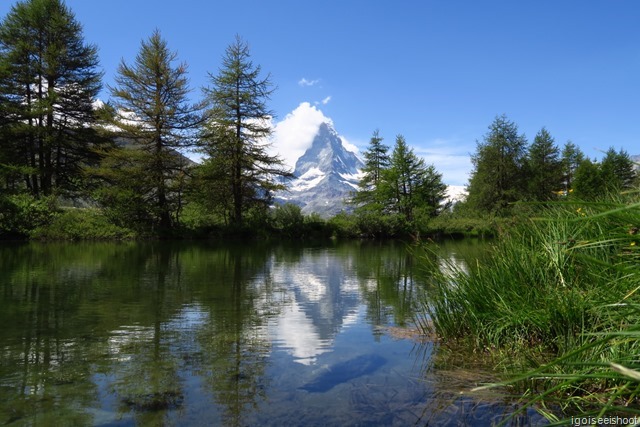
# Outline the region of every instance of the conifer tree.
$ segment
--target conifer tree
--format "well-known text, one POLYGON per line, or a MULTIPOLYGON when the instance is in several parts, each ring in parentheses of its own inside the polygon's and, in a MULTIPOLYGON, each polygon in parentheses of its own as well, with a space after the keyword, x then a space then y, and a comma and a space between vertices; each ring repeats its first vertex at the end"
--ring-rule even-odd
POLYGON ((555 144, 554 140, 547 130, 543 127, 535 137, 533 142, 529 148, 527 159, 528 189, 528 193, 530 198, 536 201, 547 201, 556 197, 558 191, 563 190, 562 173, 562 165, 559 156, 559 149, 555 144))
POLYGON ((111 171, 102 170, 101 174, 111 182, 113 188, 102 188, 101 197, 106 204, 119 200, 123 205, 128 205, 126 194, 135 194, 144 205, 152 222, 162 230, 169 230, 179 221, 180 199, 181 189, 175 187, 183 182, 182 178, 189 163, 177 150, 193 146, 195 130, 199 123, 198 107, 188 102, 189 89, 186 63, 177 63, 177 54, 169 49, 167 44, 157 29, 148 40, 142 41, 141 48, 132 65, 127 64, 124 60, 119 65, 115 88, 111 87, 113 114, 113 123, 118 130, 118 136, 124 145, 112 152, 104 164, 110 166, 111 171), (135 165, 123 160, 129 156, 121 150, 135 151, 135 165), (134 191, 130 185, 140 186, 144 183, 143 187, 134 191), (113 174, 113 169, 121 172, 113 174))
POLYGON ((637 182, 637 172, 635 171, 634 164, 629 155, 625 150, 616 151, 612 146, 607 151, 601 163, 603 178, 607 186, 606 190, 612 192, 623 191, 634 187, 637 182))
POLYGON ((568 193, 573 189, 574 180, 577 168, 585 159, 583 152, 575 144, 570 141, 567 141, 563 148, 561 158, 563 173, 564 190, 568 193))
POLYGON ((250 58, 249 45, 237 35, 235 41, 227 47, 222 61, 222 65, 217 75, 210 74, 211 86, 203 89, 206 98, 207 112, 207 122, 200 141, 202 151, 211 158, 210 166, 215 167, 214 174, 225 173, 225 177, 220 182, 229 185, 215 191, 228 192, 232 204, 231 221, 237 226, 243 225, 243 216, 250 207, 267 208, 274 191, 285 188, 279 177, 291 177, 291 173, 285 169, 283 162, 278 156, 270 155, 266 142, 272 131, 270 123, 274 113, 266 107, 273 90, 269 75, 261 77, 261 66, 254 65, 250 58), (224 159, 216 158, 224 155, 224 159), (224 168, 218 168, 224 163, 224 168))
POLYGON ((390 160, 388 152, 389 146, 382 144, 383 138, 379 135, 379 131, 375 130, 370 140, 369 147, 363 154, 365 160, 363 169, 362 170, 363 176, 359 183, 359 187, 352 201, 356 205, 369 210, 381 210, 383 199, 381 193, 382 180, 384 171, 389 167, 390 160))
POLYGON ((468 201, 471 208, 481 211, 501 214, 505 213, 510 203, 520 200, 526 192, 525 166, 527 142, 525 136, 518 134, 518 126, 504 115, 496 118, 489 127, 489 131, 482 142, 477 142, 477 151, 472 157, 473 170, 468 187, 468 201))
POLYGON ((586 158, 581 161, 579 165, 575 170, 572 182, 573 195, 579 199, 584 200, 595 200, 605 195, 606 193, 607 184, 600 164, 587 158, 586 158))
POLYGON ((7 184, 15 186, 18 179, 29 192, 36 196, 73 193, 81 189, 80 177, 84 166, 96 160, 93 147, 98 139, 92 126, 96 120, 93 103, 101 87, 101 73, 97 70, 98 64, 97 47, 84 44, 81 26, 62 0, 26 0, 15 4, 0 25, 0 140, 0 158, 4 165, 5 178, 9 178, 7 184))
POLYGON ((443 207, 443 203, 446 197, 446 185, 441 181, 442 175, 438 173, 432 165, 426 166, 424 160, 416 156, 412 149, 408 147, 405 139, 402 135, 398 135, 390 159, 390 167, 383 172, 389 208, 392 212, 399 214, 410 224, 414 221, 417 210, 427 211, 429 216, 436 216, 443 207))

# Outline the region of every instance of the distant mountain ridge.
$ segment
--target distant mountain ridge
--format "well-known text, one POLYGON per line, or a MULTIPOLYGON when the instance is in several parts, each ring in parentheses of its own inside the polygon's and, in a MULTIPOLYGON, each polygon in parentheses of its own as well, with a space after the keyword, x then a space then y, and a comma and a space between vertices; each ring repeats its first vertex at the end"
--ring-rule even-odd
POLYGON ((296 162, 294 173, 295 178, 288 184, 289 190, 276 194, 276 201, 282 203, 293 203, 301 206, 304 214, 316 213, 326 218, 335 215, 348 207, 345 202, 358 187, 360 176, 360 171, 364 165, 357 155, 345 148, 337 132, 330 123, 322 122, 319 127, 310 147, 306 151, 296 162))

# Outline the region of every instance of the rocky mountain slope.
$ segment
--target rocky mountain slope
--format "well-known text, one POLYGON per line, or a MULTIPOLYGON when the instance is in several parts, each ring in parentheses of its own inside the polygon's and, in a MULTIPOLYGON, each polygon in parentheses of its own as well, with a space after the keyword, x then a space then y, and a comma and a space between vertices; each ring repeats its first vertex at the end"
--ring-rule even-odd
POLYGON ((362 161, 355 154, 344 147, 338 134, 330 123, 322 123, 319 127, 311 146, 296 162, 294 173, 295 179, 289 182, 289 190, 276 195, 276 201, 280 203, 293 203, 302 207, 302 212, 306 214, 317 213, 324 217, 330 217, 349 207, 344 202, 350 197, 350 193, 356 190, 359 179, 359 172, 363 165, 362 161))

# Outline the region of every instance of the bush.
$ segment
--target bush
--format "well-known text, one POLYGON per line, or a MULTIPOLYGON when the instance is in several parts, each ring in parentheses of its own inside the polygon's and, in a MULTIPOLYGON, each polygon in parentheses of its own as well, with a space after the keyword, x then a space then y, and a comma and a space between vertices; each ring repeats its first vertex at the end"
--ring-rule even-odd
POLYGON ((341 238, 347 238, 358 237, 360 233, 359 229, 356 222, 355 217, 344 212, 342 212, 329 219, 327 225, 331 232, 332 237, 341 238))
POLYGON ((302 213, 300 206, 289 203, 281 205, 276 205, 271 214, 271 223, 273 228, 284 235, 290 237, 301 237, 303 233, 304 223, 305 219, 302 213))
POLYGON ((444 214, 431 220, 427 225, 427 234, 440 234, 448 236, 454 236, 459 235, 471 237, 490 237, 497 234, 498 225, 498 221, 494 218, 466 217, 460 217, 452 215, 444 214))
POLYGON ((93 209, 69 208, 58 213, 50 223, 36 228, 30 234, 31 238, 41 240, 117 240, 130 239, 136 237, 136 233, 129 229, 111 223, 101 210, 93 209))
POLYGON ((50 223, 53 219, 57 209, 54 197, 50 197, 36 198, 28 194, 18 194, 4 197, 0 201, 0 237, 7 238, 26 238, 36 228, 50 223))

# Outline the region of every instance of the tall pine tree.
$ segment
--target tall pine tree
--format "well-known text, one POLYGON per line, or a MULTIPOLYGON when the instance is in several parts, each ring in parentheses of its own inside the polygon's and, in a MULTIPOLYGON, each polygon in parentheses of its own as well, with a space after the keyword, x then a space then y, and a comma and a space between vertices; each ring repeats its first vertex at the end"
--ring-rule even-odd
POLYGON ((605 154, 604 158, 602 159, 601 166, 603 177, 607 184, 607 190, 612 192, 628 190, 634 187, 637 182, 637 173, 634 167, 634 164, 629 155, 625 150, 616 151, 613 147, 610 147, 605 154))
POLYGON ((509 204, 520 200, 526 193, 525 167, 527 143, 525 136, 518 134, 518 126, 504 115, 496 118, 489 127, 489 131, 482 142, 477 142, 477 151, 472 157, 473 170, 468 187, 468 200, 470 207, 479 211, 500 214, 506 213, 509 204))
POLYGON ((237 35, 235 41, 227 47, 222 61, 222 65, 217 75, 210 74, 211 86, 204 89, 207 107, 207 122, 200 142, 202 151, 212 159, 206 161, 213 169, 212 174, 225 173, 224 179, 217 180, 225 185, 215 190, 220 196, 229 191, 228 198, 232 203, 231 221, 237 226, 242 225, 245 213, 251 206, 266 210, 270 202, 273 192, 284 187, 278 177, 290 177, 291 173, 285 169, 283 162, 280 158, 269 154, 266 142, 272 131, 270 124, 273 114, 266 104, 274 90, 269 75, 261 77, 261 67, 254 65, 250 58, 249 45, 237 35))
POLYGON ((368 149, 363 153, 364 159, 364 166, 362 170, 363 176, 359 183, 359 187, 352 201, 355 205, 367 210, 380 211, 383 205, 383 197, 381 192, 383 173, 389 166, 390 160, 388 152, 389 146, 382 144, 383 138, 379 135, 379 131, 375 130, 370 140, 368 149))
POLYGON ((4 162, 5 178, 9 178, 7 185, 16 186, 18 179, 28 191, 37 197, 55 194, 71 195, 81 189, 82 167, 96 160, 93 148, 98 138, 92 126, 96 120, 93 103, 101 87, 101 74, 98 70, 97 47, 84 44, 81 26, 62 0, 28 0, 15 4, 0 25, 0 124, 2 128, 0 135, 0 161, 4 162))
POLYGON ((575 176, 578 168, 585 159, 584 155, 580 148, 570 141, 567 141, 563 148, 561 157, 563 176, 564 189, 567 194, 573 190, 575 176))
POLYGON ((177 62, 177 54, 169 49, 167 44, 157 29, 148 40, 142 42, 140 50, 131 66, 122 60, 115 80, 116 86, 111 88, 113 111, 113 123, 118 130, 117 134, 123 146, 108 154, 100 174, 110 182, 111 186, 102 190, 101 199, 106 206, 117 202, 125 212, 132 201, 126 195, 135 195, 137 204, 143 205, 148 217, 162 231, 170 230, 178 222, 181 203, 181 184, 189 162, 177 150, 193 145, 196 128, 200 123, 198 107, 188 102, 189 89, 186 64, 177 62), (131 163, 128 157, 135 157, 135 162, 131 163), (126 150, 135 152, 128 155, 126 150))
POLYGON ((528 194, 531 199, 537 201, 545 201, 552 200, 563 187, 562 176, 562 165, 559 156, 559 149, 555 144, 554 139, 544 127, 536 135, 533 142, 529 148, 527 158, 528 190, 528 194))
POLYGON ((415 220, 417 211, 427 212, 428 216, 434 217, 443 209, 447 186, 442 181, 442 175, 438 173, 432 165, 427 166, 423 159, 419 158, 407 144, 405 139, 402 135, 398 135, 391 155, 389 168, 383 172, 384 185, 386 189, 388 208, 391 212, 401 215, 410 225, 415 220))

